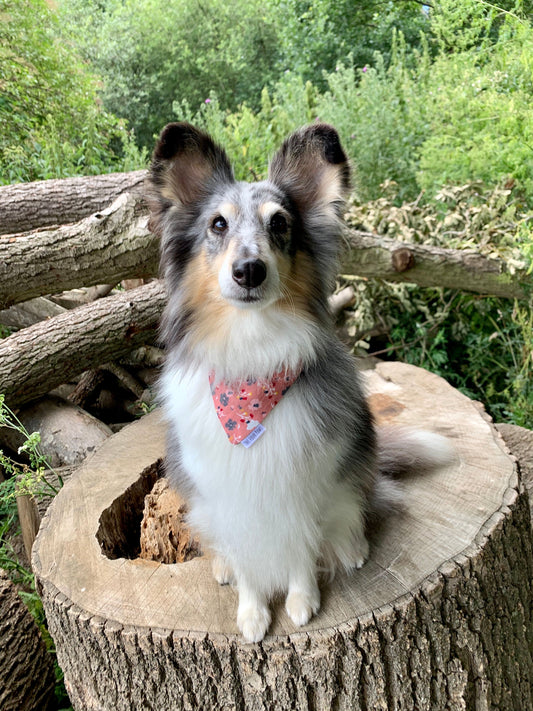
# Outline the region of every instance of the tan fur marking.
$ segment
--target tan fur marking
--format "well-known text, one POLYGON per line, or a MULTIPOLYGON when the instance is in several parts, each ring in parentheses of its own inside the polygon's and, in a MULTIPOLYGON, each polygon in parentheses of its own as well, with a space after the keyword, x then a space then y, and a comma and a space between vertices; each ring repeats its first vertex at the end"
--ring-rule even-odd
POLYGON ((312 261, 308 254, 298 251, 292 261, 286 257, 281 255, 277 257, 283 295, 278 304, 281 309, 294 313, 301 313, 307 316, 311 314, 309 306, 310 299, 312 292, 313 272, 312 261))
POLYGON ((285 210, 277 203, 273 201, 268 201, 261 204, 258 209, 258 213, 261 219, 266 222, 270 217, 278 212, 281 212, 285 214, 285 210))
POLYGON ((218 276, 219 271, 228 260, 233 261, 231 248, 210 262, 204 250, 189 264, 184 280, 184 291, 188 295, 187 304, 193 311, 193 323, 191 331, 193 343, 218 341, 220 343, 226 339, 226 330, 225 326, 235 308, 221 297, 218 276))
POLYGON ((326 164, 322 168, 322 174, 321 172, 318 194, 318 200, 328 203, 344 199, 343 198, 343 191, 342 182, 338 166, 326 164))
POLYGON ((237 206, 235 204, 228 202, 224 202, 219 206, 218 210, 223 217, 232 219, 236 219, 239 211, 237 206))

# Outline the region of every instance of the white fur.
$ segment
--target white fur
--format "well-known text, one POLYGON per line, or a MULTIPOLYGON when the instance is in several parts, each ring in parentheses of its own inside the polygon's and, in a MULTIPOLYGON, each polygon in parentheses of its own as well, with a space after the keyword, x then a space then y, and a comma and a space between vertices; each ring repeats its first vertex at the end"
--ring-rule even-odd
POLYGON ((435 433, 424 430, 412 430, 404 433, 405 441, 405 445, 410 447, 416 458, 415 466, 420 469, 431 467, 441 466, 449 464, 457 457, 457 454, 451 445, 449 440, 443 436, 435 433))
POLYGON ((228 382, 239 381, 248 377, 268 377, 283 368, 292 371, 300 370, 304 363, 311 363, 315 356, 315 345, 319 336, 319 329, 315 322, 302 316, 279 309, 275 304, 262 308, 244 309, 236 306, 226 310, 224 329, 227 337, 221 342, 219 334, 213 334, 213 339, 205 338, 193 351, 193 361, 201 367, 205 365, 215 371, 217 378, 228 382))

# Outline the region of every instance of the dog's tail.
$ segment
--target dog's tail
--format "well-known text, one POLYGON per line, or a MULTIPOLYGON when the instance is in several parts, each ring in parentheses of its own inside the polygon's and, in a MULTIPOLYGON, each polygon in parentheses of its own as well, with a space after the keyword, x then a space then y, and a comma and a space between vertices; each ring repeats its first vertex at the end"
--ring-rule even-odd
POLYGON ((456 459, 456 452, 447 438, 429 431, 387 427, 378 427, 377 432, 378 472, 371 503, 372 515, 380 518, 389 513, 403 508, 405 504, 405 496, 404 489, 399 479, 407 475, 422 473, 450 464, 456 459))

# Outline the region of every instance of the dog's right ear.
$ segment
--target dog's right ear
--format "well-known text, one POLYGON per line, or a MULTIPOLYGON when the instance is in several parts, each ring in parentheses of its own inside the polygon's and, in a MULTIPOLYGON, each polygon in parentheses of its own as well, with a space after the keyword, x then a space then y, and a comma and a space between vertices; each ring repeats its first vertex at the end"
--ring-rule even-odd
POLYGON ((170 206, 189 208, 200 201, 211 192, 216 184, 221 182, 230 183, 235 181, 230 163, 226 154, 209 136, 187 122, 169 123, 161 133, 154 151, 149 175, 147 200, 151 210, 150 229, 156 233, 160 231, 161 218, 170 206))

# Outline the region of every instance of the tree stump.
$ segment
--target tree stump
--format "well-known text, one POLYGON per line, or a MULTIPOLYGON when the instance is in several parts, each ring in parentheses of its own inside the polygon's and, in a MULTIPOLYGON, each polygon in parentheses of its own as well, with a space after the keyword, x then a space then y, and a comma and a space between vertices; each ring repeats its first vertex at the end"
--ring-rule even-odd
POLYGON ((516 464, 483 410, 435 375, 405 364, 383 363, 364 373, 371 403, 381 421, 425 428, 447 435, 458 452, 458 462, 434 472, 406 480, 407 511, 392 517, 373 537, 369 562, 352 576, 340 575, 322 589, 322 610, 305 628, 295 629, 280 604, 274 609, 271 631, 260 644, 244 644, 236 627, 237 593, 229 586, 219 586, 212 577, 209 560, 200 556, 182 563, 164 564, 139 558, 140 525, 145 497, 160 475, 165 435, 161 415, 156 411, 111 437, 65 486, 48 510, 34 548, 33 563, 68 691, 76 711, 156 709, 174 710, 287 709, 322 711, 339 710, 524 710, 533 708, 532 543, 527 496, 519 481, 516 464))

